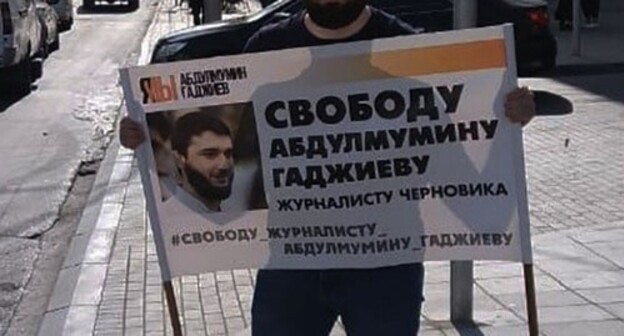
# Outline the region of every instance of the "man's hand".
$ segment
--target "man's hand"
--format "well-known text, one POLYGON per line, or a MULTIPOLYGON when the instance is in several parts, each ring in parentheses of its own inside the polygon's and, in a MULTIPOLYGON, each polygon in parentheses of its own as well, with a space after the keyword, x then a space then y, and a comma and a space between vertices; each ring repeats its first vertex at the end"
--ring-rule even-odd
POLYGON ((536 113, 534 98, 533 93, 526 87, 522 87, 514 90, 507 94, 505 104, 505 114, 512 123, 518 123, 522 126, 527 125, 535 115, 536 113))
POLYGON ((140 146, 145 140, 145 135, 142 129, 140 124, 126 116, 127 117, 123 117, 120 123, 120 132, 119 134, 121 145, 125 147, 133 150, 140 146))

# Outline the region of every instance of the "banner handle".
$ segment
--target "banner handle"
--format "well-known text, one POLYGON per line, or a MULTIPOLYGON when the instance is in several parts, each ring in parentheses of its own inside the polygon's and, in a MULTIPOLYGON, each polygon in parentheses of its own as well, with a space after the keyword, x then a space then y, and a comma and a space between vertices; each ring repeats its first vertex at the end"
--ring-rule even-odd
POLYGON ((175 295, 171 281, 163 281, 163 288, 165 292, 167 304, 173 330, 173 336, 183 336, 182 331, 175 295))
POLYGON ((523 264, 524 278, 527 309, 528 320, 529 334, 531 336, 539 336, 538 315, 536 300, 536 296, 533 266, 532 264, 523 264))
POLYGON ((452 323, 473 323, 473 283, 474 279, 473 260, 462 261, 450 260, 450 315, 452 323))

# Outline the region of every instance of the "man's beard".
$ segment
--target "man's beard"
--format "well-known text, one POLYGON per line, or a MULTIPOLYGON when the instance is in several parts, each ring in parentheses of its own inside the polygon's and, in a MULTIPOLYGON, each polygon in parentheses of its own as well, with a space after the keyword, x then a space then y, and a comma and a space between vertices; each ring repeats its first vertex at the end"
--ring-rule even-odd
POLYGON ((220 187, 212 185, 207 178, 198 171, 187 164, 184 169, 186 176, 188 182, 198 195, 205 199, 210 200, 215 200, 213 199, 222 200, 227 199, 231 194, 231 190, 233 177, 229 176, 229 182, 227 186, 220 187))
POLYGON ((362 12, 366 5, 366 0, 351 0, 344 4, 337 4, 333 3, 324 5, 320 5, 313 0, 303 0, 308 14, 314 23, 324 28, 331 29, 336 29, 344 27, 355 21, 362 12))

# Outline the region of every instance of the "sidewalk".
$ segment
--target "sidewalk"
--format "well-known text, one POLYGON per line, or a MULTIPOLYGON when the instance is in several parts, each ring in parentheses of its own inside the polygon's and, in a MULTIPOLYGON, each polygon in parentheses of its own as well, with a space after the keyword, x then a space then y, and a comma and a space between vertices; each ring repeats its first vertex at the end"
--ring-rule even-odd
MULTIPOLYGON (((581 33, 581 46, 580 55, 573 55, 573 35, 571 31, 560 31, 553 15, 552 29, 555 34, 558 45, 558 51, 557 64, 562 66, 575 65, 602 64, 612 64, 617 63, 624 64, 624 1, 618 0, 601 0, 600 17, 600 26, 596 28, 582 28, 581 33)), ((557 2, 554 0, 553 8, 557 2)))
MULTIPOLYGON (((526 130, 526 158, 535 260, 535 275, 541 334, 546 335, 621 335, 624 328, 624 156, 624 118, 624 93, 613 100, 556 80, 525 80, 531 87, 561 94, 575 103, 575 113, 563 116, 537 118, 526 130)), ((156 254, 145 211, 145 204, 139 176, 131 153, 114 142, 107 153, 83 218, 74 239, 40 330, 41 335, 172 335, 164 297, 156 254)), ((475 262, 474 319, 477 326, 456 328, 449 322, 449 262, 428 263, 421 331, 421 335, 527 335, 522 265, 502 262, 475 262)), ((250 308, 255 276, 255 270, 234 270, 184 277, 173 281, 185 335, 249 335, 250 308)), ((624 37, 624 20, 616 15, 620 0, 604 1, 600 28, 590 31, 597 36, 586 44, 595 43, 596 47, 580 59, 568 58, 562 41, 568 33, 558 33, 561 64, 624 62, 624 53, 618 53, 611 36, 624 37)), ((189 26, 188 15, 170 0, 163 0, 143 45, 144 53, 163 33, 189 26)), ((345 335, 338 325, 332 335, 345 335)))

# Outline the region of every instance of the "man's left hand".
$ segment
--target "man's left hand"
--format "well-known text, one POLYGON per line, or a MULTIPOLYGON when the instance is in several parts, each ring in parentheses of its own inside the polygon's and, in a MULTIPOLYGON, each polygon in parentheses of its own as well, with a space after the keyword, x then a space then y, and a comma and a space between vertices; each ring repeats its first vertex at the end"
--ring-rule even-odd
POLYGON ((512 123, 517 123, 523 126, 527 125, 532 119, 536 113, 534 98, 533 92, 526 87, 522 87, 514 90, 507 94, 505 104, 505 114, 512 123))

